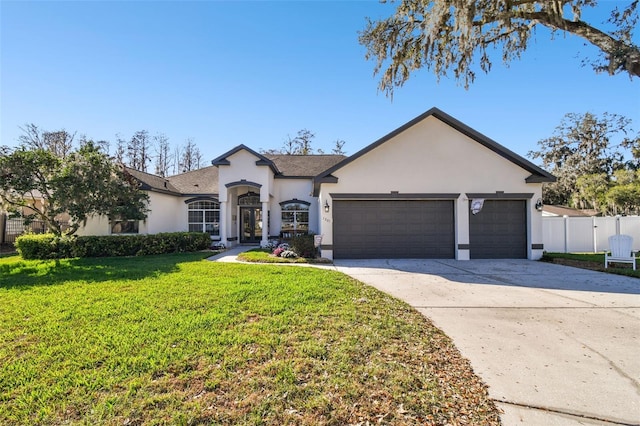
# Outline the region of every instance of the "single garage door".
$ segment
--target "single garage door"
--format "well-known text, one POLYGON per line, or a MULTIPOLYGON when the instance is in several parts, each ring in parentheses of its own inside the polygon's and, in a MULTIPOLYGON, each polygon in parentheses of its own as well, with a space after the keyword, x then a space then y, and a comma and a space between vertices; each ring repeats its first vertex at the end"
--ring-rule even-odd
POLYGON ((526 200, 485 200, 481 211, 477 215, 470 214, 470 258, 475 259, 522 258, 527 258, 526 200))
POLYGON ((454 258, 454 205, 452 200, 335 200, 333 208, 333 227, 334 241, 333 248, 334 258, 342 259, 371 258, 454 258))

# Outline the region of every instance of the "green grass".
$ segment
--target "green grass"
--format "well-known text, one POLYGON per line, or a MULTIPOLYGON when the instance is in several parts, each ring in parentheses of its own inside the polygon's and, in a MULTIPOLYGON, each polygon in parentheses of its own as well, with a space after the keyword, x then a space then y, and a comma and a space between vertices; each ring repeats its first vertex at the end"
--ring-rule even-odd
MULTIPOLYGON (((604 268, 604 253, 545 253, 542 260, 555 263, 559 263, 571 266, 603 272, 640 278, 640 269, 635 270, 635 272, 630 264, 610 264, 608 268, 604 268)), ((640 261, 637 260, 637 264, 640 265, 640 261)))
POLYGON ((223 264, 201 260, 209 254, 198 253, 128 258, 70 259, 55 261, 24 261, 14 255, 0 260, 0 425, 42 424, 157 424, 338 425, 363 423, 388 424, 444 424, 463 420, 469 424, 499 424, 498 414, 483 385, 445 335, 409 306, 335 271, 265 265, 223 264))

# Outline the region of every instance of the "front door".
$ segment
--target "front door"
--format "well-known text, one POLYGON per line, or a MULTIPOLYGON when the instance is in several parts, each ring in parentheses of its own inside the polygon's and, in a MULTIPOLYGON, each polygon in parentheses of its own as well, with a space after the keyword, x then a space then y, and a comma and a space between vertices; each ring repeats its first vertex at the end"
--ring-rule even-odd
POLYGON ((260 208, 252 207, 240 207, 240 213, 241 221, 240 225, 241 229, 241 234, 240 243, 259 243, 262 238, 262 228, 263 224, 262 217, 262 212, 260 208))

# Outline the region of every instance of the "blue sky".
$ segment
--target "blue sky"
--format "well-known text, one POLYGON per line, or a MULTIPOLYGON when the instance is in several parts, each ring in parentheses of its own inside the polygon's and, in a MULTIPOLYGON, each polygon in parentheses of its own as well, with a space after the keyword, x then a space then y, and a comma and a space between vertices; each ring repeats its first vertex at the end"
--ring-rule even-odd
MULTIPOLYGON (((576 37, 557 34, 552 41, 548 32, 541 29, 522 59, 506 67, 497 60, 490 75, 480 74, 468 91, 451 79, 436 80, 426 69, 412 76, 408 83, 395 91, 393 101, 377 90, 378 79, 373 77, 374 62, 364 60, 365 48, 358 43, 358 31, 365 27, 365 17, 387 17, 393 10, 374 1, 258 1, 253 2, 83 1, 0 1, 0 145, 15 145, 22 125, 33 123, 44 129, 76 131, 92 139, 114 141, 117 133, 128 139, 136 130, 148 130, 151 134, 164 133, 175 146, 192 137, 207 162, 241 143, 256 149, 281 147, 284 140, 305 127, 316 134, 314 147, 330 151, 336 139, 345 139, 347 154, 354 153, 434 106, 439 108, 522 156, 537 147, 537 141, 550 136, 566 113, 617 113, 632 119, 635 131, 640 130, 640 79, 630 80, 627 75, 607 76, 581 66, 581 57, 594 57, 599 52, 576 37)), ((598 9, 584 14, 587 21, 603 22, 616 2, 602 1, 598 9)))

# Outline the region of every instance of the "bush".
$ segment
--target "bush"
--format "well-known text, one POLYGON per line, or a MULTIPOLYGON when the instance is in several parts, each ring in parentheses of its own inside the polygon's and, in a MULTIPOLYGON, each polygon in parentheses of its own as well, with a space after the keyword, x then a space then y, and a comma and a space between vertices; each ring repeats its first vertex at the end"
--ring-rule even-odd
POLYGON ((290 250, 284 250, 280 255, 280 257, 285 258, 297 258, 298 256, 294 251, 290 250))
POLYGON ((16 249, 23 259, 51 259, 72 257, 73 247, 73 239, 69 237, 60 237, 53 234, 24 234, 17 238, 15 244, 16 249))
POLYGON ((209 234, 199 233, 175 232, 177 233, 163 233, 147 235, 120 235, 100 236, 56 237, 52 234, 28 235, 19 237, 15 244, 19 252, 24 259, 45 259, 71 257, 101 257, 124 256, 137 256, 178 252, 190 252, 208 249, 211 244, 209 234))
POLYGON ((297 235, 292 238, 290 242, 291 249, 300 256, 306 258, 313 258, 317 257, 317 249, 314 244, 314 235, 297 235))

